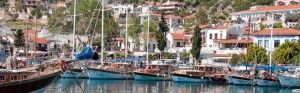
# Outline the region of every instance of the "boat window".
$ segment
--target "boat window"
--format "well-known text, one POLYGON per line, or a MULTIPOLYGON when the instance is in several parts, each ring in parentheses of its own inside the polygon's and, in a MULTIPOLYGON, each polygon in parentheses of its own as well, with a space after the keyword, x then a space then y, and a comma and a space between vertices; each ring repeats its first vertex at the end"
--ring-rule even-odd
POLYGON ((4 80, 4 76, 2 75, 0 75, 0 81, 4 80))
POLYGON ((11 81, 13 81, 17 80, 17 75, 13 75, 9 78, 11 78, 11 81))
POLYGON ((27 79, 27 75, 23 75, 22 77, 23 79, 27 79))
POLYGON ((14 75, 13 78, 15 80, 17 80, 17 75, 14 75))

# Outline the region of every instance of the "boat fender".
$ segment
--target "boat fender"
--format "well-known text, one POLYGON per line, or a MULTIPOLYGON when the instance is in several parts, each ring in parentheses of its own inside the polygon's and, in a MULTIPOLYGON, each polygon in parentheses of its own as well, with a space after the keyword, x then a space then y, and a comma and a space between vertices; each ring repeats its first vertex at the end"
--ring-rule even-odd
POLYGON ((191 77, 192 77, 192 74, 188 75, 191 77))
POLYGON ((64 71, 65 69, 65 64, 64 60, 61 60, 60 65, 62 70, 64 71))
POLYGON ((201 79, 204 79, 204 77, 201 77, 201 79))
POLYGON ((159 76, 159 74, 156 75, 159 76))

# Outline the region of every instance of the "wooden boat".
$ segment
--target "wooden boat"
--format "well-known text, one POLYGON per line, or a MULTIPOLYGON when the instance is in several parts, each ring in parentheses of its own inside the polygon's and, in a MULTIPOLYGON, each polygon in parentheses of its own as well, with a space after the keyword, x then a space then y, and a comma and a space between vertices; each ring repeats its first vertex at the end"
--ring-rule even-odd
POLYGON ((0 71, 0 90, 1 92, 12 93, 25 93, 34 91, 45 87, 51 83, 62 71, 60 69, 54 68, 45 68, 45 70, 43 71, 28 71, 10 70, 4 70, 0 71))
POLYGON ((198 65, 194 65, 192 69, 188 69, 180 70, 172 72, 172 77, 173 81, 178 82, 187 82, 200 83, 216 81, 220 80, 223 81, 225 79, 223 74, 223 79, 221 79, 222 75, 217 73, 215 72, 217 72, 217 68, 213 66, 198 65))
POLYGON ((135 80, 148 81, 158 81, 171 80, 171 78, 170 74, 172 70, 173 72, 174 68, 173 66, 168 64, 164 64, 160 63, 161 64, 153 63, 155 64, 150 64, 145 68, 138 69, 132 72, 133 74, 133 76, 135 80))
POLYGON ((246 69, 247 70, 234 70, 233 72, 226 75, 226 79, 229 83, 237 85, 253 85, 255 84, 253 80, 255 79, 250 75, 250 71, 246 69))
POLYGON ((300 68, 296 68, 293 74, 289 75, 279 75, 278 78, 280 82, 283 87, 300 87, 300 68))
POLYGON ((99 65, 98 67, 94 67, 92 66, 88 68, 87 67, 87 72, 90 79, 131 79, 133 78, 131 73, 129 72, 133 70, 133 65, 128 63, 105 63, 105 65, 103 66, 99 65))
MULTIPOLYGON (((271 72, 270 74, 270 70, 273 70, 272 67, 266 66, 268 67, 264 66, 257 66, 256 69, 258 75, 254 78, 256 79, 254 80, 256 85, 259 86, 275 87, 277 87, 281 86, 281 85, 277 77, 278 76, 273 76, 271 72)), ((274 72, 276 71, 271 71, 274 72)))

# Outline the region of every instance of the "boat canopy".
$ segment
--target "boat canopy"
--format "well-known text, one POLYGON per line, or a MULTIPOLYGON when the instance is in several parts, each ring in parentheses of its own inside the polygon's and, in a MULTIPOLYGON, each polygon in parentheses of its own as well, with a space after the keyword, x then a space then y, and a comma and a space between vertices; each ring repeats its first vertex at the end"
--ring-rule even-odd
POLYGON ((115 59, 112 61, 119 62, 125 62, 125 60, 128 61, 144 61, 146 59, 142 57, 130 57, 128 58, 124 59, 126 58, 121 58, 115 59))
POLYGON ((279 66, 281 67, 277 66, 273 66, 269 67, 271 66, 261 65, 263 66, 256 66, 255 69, 258 70, 265 70, 278 71, 286 71, 289 69, 287 67, 279 66))
POLYGON ((80 60, 91 59, 92 58, 94 53, 93 52, 91 47, 87 47, 83 48, 83 49, 80 53, 76 54, 75 53, 75 58, 76 60, 80 60))
POLYGON ((229 64, 233 67, 245 66, 248 67, 253 67, 253 65, 251 64, 229 64))

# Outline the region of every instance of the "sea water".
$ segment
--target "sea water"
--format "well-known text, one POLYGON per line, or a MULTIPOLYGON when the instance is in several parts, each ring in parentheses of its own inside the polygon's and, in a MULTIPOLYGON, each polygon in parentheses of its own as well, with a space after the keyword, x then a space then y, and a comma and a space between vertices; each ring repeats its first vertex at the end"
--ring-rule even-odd
POLYGON ((79 79, 75 79, 59 78, 55 80, 54 80, 52 84, 43 89, 38 91, 38 92, 51 93, 292 93, 293 88, 271 87, 245 86, 247 85, 232 85, 228 84, 212 83, 178 83, 170 81, 146 81, 124 80, 101 80, 79 79))

